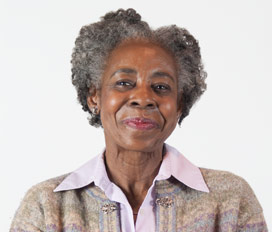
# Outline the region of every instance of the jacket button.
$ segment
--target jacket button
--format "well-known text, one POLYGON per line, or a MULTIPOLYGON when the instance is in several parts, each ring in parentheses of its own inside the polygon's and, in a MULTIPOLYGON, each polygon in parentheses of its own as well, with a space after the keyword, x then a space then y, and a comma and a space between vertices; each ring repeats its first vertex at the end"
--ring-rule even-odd
POLYGON ((173 203, 173 199, 167 196, 165 197, 161 197, 156 199, 156 204, 157 204, 165 208, 169 208, 172 207, 173 203))
POLYGON ((104 204, 101 208, 101 210, 102 210, 104 214, 108 214, 111 213, 117 209, 116 205, 115 204, 111 204, 107 203, 108 204, 104 204))

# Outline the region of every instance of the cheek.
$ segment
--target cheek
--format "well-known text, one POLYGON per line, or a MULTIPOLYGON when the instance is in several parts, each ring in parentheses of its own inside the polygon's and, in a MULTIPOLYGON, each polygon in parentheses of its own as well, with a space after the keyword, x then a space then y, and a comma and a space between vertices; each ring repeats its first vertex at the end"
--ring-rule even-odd
POLYGON ((108 110, 109 108, 109 111, 114 111, 117 107, 118 103, 118 99, 117 99, 113 97, 109 97, 107 101, 106 102, 106 106, 108 110))
POLYGON ((169 111, 173 110, 173 105, 175 105, 170 102, 166 102, 164 105, 166 111, 171 112, 169 111))
POLYGON ((176 125, 177 119, 177 105, 176 101, 166 101, 162 106, 161 111, 163 115, 166 120, 166 123, 172 125, 176 125))
POLYGON ((103 98, 102 96, 101 107, 101 120, 103 120, 103 118, 109 118, 114 117, 114 116, 118 109, 120 105, 120 100, 122 100, 120 97, 115 94, 104 93, 103 98))
POLYGON ((177 103, 175 102, 170 101, 166 101, 163 105, 163 107, 162 111, 169 116, 175 114, 177 111, 177 103))

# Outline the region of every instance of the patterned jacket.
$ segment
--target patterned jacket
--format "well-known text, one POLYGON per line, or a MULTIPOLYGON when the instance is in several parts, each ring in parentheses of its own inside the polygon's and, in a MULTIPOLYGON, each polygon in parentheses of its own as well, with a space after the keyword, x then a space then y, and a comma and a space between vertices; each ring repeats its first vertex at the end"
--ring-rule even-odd
MULTIPOLYGON (((210 191, 209 193, 202 192, 192 189, 177 181, 172 177, 167 180, 157 181, 155 187, 156 195, 156 199, 154 203, 154 208, 156 215, 156 232, 211 232, 216 231, 229 232, 233 231, 256 232, 264 232, 268 230, 263 216, 262 209, 252 190, 245 180, 228 172, 200 168, 201 172, 210 191)), ((96 232, 100 231, 105 232, 120 232, 120 227, 119 204, 109 200, 101 189, 92 184, 80 189, 61 192, 52 192, 63 180, 67 175, 54 178, 41 183, 33 187, 28 191, 15 215, 9 232, 96 232)))

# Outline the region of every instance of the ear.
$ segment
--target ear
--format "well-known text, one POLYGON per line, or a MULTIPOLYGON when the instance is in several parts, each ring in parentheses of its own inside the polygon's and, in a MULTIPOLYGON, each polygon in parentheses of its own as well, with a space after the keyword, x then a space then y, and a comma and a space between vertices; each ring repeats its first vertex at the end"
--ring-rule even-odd
POLYGON ((89 92, 87 98, 87 103, 90 110, 91 112, 93 108, 97 108, 98 112, 99 112, 101 108, 100 101, 100 91, 95 88, 96 87, 91 87, 89 90, 89 92))

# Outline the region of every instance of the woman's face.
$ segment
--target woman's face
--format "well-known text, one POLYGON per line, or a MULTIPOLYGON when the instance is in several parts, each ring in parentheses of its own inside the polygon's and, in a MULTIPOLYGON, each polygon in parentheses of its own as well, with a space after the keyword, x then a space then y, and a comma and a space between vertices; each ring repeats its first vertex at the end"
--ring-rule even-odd
POLYGON ((101 119, 104 130, 107 148, 110 145, 116 145, 120 148, 137 151, 151 151, 162 146, 164 142, 172 132, 176 126, 180 113, 177 103, 178 96, 177 87, 177 77, 176 64, 170 53, 155 44, 137 41, 130 41, 117 47, 110 55, 102 79, 101 89, 93 99, 97 103, 100 110, 101 119))

